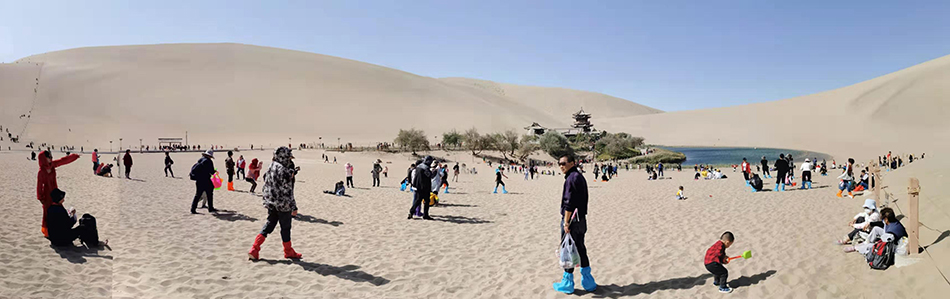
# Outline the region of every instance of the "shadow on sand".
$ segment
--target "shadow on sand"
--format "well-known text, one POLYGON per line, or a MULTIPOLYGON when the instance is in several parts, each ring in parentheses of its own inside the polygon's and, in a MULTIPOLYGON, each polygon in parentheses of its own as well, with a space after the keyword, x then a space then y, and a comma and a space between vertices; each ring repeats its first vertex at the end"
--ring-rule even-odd
POLYGON ((233 211, 225 210, 221 209, 216 212, 211 214, 217 219, 224 220, 233 222, 236 221, 247 221, 254 222, 259 220, 259 219, 252 217, 233 211))
POLYGON ((333 226, 339 226, 344 224, 343 222, 335 221, 329 221, 322 219, 316 218, 312 216, 308 215, 301 214, 297 213, 296 220, 310 223, 323 224, 325 224, 333 226))
POLYGON ((87 262, 86 257, 103 258, 113 260, 112 256, 98 254, 104 249, 111 251, 111 247, 107 245, 100 247, 100 248, 80 246, 55 246, 51 245, 49 246, 63 258, 72 263, 81 264, 87 262))
POLYGON ((440 203, 431 207, 437 207, 479 207, 476 205, 459 204, 445 203, 440 203))
MULTIPOLYGON (((615 298, 640 295, 641 294, 651 294, 658 291, 669 290, 679 290, 688 289, 706 284, 708 278, 713 278, 712 274, 707 273, 699 276, 674 278, 660 281, 655 281, 642 284, 633 283, 625 286, 619 286, 615 284, 607 285, 600 285, 593 293, 595 298, 615 298)), ((580 289, 573 294, 578 295, 589 294, 587 292, 580 289)))
POLYGON ((434 221, 438 221, 459 224, 479 224, 492 223, 492 221, 479 219, 480 218, 473 218, 461 216, 445 215, 431 215, 434 221))
POLYGON ((753 275, 748 277, 744 276, 737 278, 727 283, 731 288, 735 288, 748 287, 752 285, 758 284, 760 282, 765 280, 769 277, 773 275, 778 271, 774 270, 770 270, 765 272, 753 275))
POLYGON ((332 275, 344 279, 356 282, 368 282, 378 287, 387 284, 391 281, 383 277, 376 276, 362 271, 357 271, 361 266, 349 265, 338 267, 330 265, 308 262, 301 260, 273 260, 261 259, 257 262, 264 262, 272 265, 277 264, 292 264, 300 266, 305 270, 325 276, 332 275))

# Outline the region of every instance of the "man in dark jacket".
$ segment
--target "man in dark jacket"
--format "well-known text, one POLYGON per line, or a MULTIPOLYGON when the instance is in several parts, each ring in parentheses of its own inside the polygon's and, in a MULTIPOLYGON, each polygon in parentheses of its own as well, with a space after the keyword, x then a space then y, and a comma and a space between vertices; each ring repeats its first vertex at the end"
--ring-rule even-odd
POLYGON ((768 161, 765 156, 763 156, 761 162, 762 171, 764 179, 765 178, 770 178, 771 176, 770 172, 769 171, 768 161))
POLYGON ((203 153, 202 154, 202 158, 198 160, 197 165, 193 169, 191 176, 192 180, 196 180, 196 191, 191 208, 191 213, 196 214, 197 205, 203 193, 207 196, 208 211, 213 213, 218 211, 213 207, 213 195, 214 187, 211 178, 214 174, 215 171, 213 163, 210 159, 213 159, 213 150, 210 149, 203 153))
POLYGON ((58 189, 53 189, 50 195, 54 203, 48 209, 48 227, 50 243, 55 246, 69 246, 73 245, 73 241, 79 238, 81 234, 81 227, 72 228, 76 224, 75 211, 69 212, 62 206, 66 193, 58 189))
MULTIPOLYGON (((596 290, 597 285, 590 272, 590 265, 584 238, 587 230, 586 217, 588 206, 588 190, 586 180, 576 167, 576 161, 574 157, 569 155, 560 158, 558 163, 561 172, 565 174, 565 181, 560 205, 561 223, 561 239, 563 240, 566 234, 570 234, 580 256, 580 262, 582 278, 581 283, 583 288, 590 293, 596 290)), ((564 270, 562 281, 553 284, 554 290, 569 294, 574 292, 573 268, 564 270)))
POLYGON ((780 154, 778 159, 775 161, 774 166, 776 169, 776 185, 774 191, 784 191, 785 187, 785 178, 789 171, 789 166, 787 160, 784 155, 785 154, 780 154))
POLYGON ((409 212, 408 219, 412 219, 415 211, 418 208, 422 205, 423 211, 423 219, 428 220, 433 220, 429 215, 429 207, 428 203, 432 187, 431 182, 432 175, 429 170, 429 166, 433 160, 432 156, 427 156, 422 162, 418 164, 412 175, 411 185, 415 190, 413 204, 409 212))
POLYGON ((130 170, 132 166, 133 162, 131 155, 131 150, 127 149, 123 158, 123 163, 125 167, 125 175, 127 179, 130 179, 129 174, 130 176, 130 170))

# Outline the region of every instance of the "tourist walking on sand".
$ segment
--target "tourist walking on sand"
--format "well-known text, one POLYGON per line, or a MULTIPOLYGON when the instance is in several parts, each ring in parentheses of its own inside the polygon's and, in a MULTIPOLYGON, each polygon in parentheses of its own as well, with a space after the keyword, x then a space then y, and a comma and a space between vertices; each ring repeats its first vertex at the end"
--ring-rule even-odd
POLYGON ((772 177, 770 173, 768 162, 768 161, 765 156, 763 156, 761 162, 761 167, 764 179, 765 178, 770 178, 772 177))
POLYGON ((380 187, 380 174, 383 170, 381 165, 380 164, 382 161, 378 158, 374 163, 373 165, 373 169, 371 171, 373 183, 372 186, 375 187, 380 187))
POLYGON ((252 184, 252 185, 249 191, 250 193, 254 193, 257 185, 257 180, 259 176, 260 172, 262 168, 262 162, 257 160, 259 159, 255 158, 251 160, 247 176, 245 178, 246 181, 252 184))
POLYGON ((839 191, 836 196, 840 198, 841 197, 844 190, 848 190, 848 197, 853 198, 853 193, 852 193, 854 182, 854 178, 853 167, 854 159, 849 157, 847 165, 843 166, 843 173, 837 177, 841 180, 839 184, 839 191))
POLYGON ((196 191, 191 208, 191 213, 196 214, 197 205, 203 193, 207 198, 208 211, 212 213, 217 212, 213 205, 213 195, 214 187, 211 179, 212 175, 216 172, 213 163, 213 149, 208 149, 203 153, 201 158, 197 162, 195 166, 193 166, 189 177, 196 182, 196 191))
POLYGON ((53 203, 51 195, 52 190, 58 189, 56 168, 71 163, 79 158, 79 154, 71 154, 54 161, 51 153, 49 150, 40 152, 38 162, 39 168, 37 178, 37 198, 41 203, 43 210, 43 216, 41 224, 41 230, 44 236, 48 238, 47 217, 47 211, 53 203))
POLYGON ((127 149, 125 154, 123 158, 123 163, 125 167, 125 177, 130 180, 130 172, 133 162, 130 149, 127 149))
POLYGON ((383 171, 382 170, 383 176, 384 178, 388 178, 388 166, 384 166, 383 171))
POLYGON ((497 191, 499 184, 502 188, 503 192, 503 194, 507 194, 508 193, 506 189, 505 185, 501 177, 508 178, 503 172, 504 170, 503 166, 499 166, 497 170, 495 172, 495 179, 496 185, 494 190, 493 193, 498 193, 497 191))
POLYGON ((348 162, 344 164, 346 180, 347 187, 352 188, 354 188, 353 183, 353 176, 354 168, 352 164, 348 162))
POLYGON ((297 207, 294 196, 295 175, 299 172, 299 167, 295 167, 292 161, 293 157, 291 148, 281 147, 275 150, 273 161, 264 175, 263 198, 263 205, 268 214, 267 219, 261 231, 256 237, 252 246, 248 253, 249 260, 258 260, 261 247, 269 234, 280 224, 281 228, 280 232, 285 258, 294 259, 299 259, 303 256, 292 249, 291 236, 292 218, 297 216, 297 207))
POLYGON ((458 177, 460 173, 460 167, 458 161, 453 167, 453 172, 454 176, 453 177, 453 182, 458 182, 458 177))
POLYGON ((776 185, 774 191, 784 191, 785 187, 785 178, 789 171, 789 167, 786 159, 783 154, 780 154, 778 159, 775 161, 774 166, 776 169, 777 176, 776 177, 776 185))
POLYGON ((171 177, 174 178, 174 174, 171 167, 172 166, 174 162, 170 157, 170 153, 166 151, 165 154, 164 165, 165 163, 164 173, 165 171, 165 176, 168 177, 169 173, 171 173, 171 177))
POLYGON ((232 150, 227 152, 227 157, 225 161, 226 171, 227 176, 228 174, 228 180, 227 191, 234 191, 233 184, 233 177, 235 173, 235 168, 236 164, 232 158, 233 154, 232 150))
MULTIPOLYGON (((98 149, 94 149, 94 151, 91 158, 92 160, 94 174, 96 173, 99 167, 99 159, 100 157, 98 153, 98 149)), ((35 158, 35 152, 33 155, 34 155, 35 158)), ((35 160, 35 159, 36 158, 32 159, 35 160)))
MULTIPOLYGON (((558 164, 560 169, 565 175, 565 179, 560 206, 561 241, 568 233, 572 237, 580 257, 581 284, 584 289, 589 292, 595 291, 597 285, 591 273, 590 264, 585 243, 585 236, 587 231, 586 218, 588 207, 588 191, 586 181, 582 174, 577 170, 575 158, 571 156, 560 157, 558 164)), ((557 291, 569 294, 574 293, 574 285, 573 268, 563 270, 561 282, 553 283, 553 288, 557 291)))
POLYGON ((802 184, 801 189, 811 189, 812 179, 811 181, 813 166, 810 159, 806 158, 804 162, 801 167, 802 173, 802 179, 801 177, 802 184))
POLYGON ((415 212, 421 206, 423 210, 423 219, 428 220, 432 220, 428 213, 429 209, 428 201, 430 197, 431 183, 431 174, 429 170, 429 167, 434 159, 430 156, 426 156, 422 161, 418 162, 411 176, 411 183, 414 190, 414 199, 407 219, 412 219, 415 212))
POLYGON ((243 155, 240 155, 238 160, 237 163, 237 170, 236 175, 239 180, 246 178, 245 170, 246 166, 246 162, 243 157, 243 155))

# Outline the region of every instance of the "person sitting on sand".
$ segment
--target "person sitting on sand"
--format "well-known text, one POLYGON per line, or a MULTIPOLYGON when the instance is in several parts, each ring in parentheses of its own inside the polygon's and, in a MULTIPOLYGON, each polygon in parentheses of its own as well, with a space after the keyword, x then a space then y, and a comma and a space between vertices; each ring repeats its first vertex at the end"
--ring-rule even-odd
POLYGON ((108 164, 102 163, 103 164, 99 164, 99 169, 97 169, 96 174, 96 175, 104 177, 113 177, 112 171, 111 170, 113 166, 112 164, 108 164))
POLYGON ((724 251, 734 243, 734 235, 728 231, 722 234, 719 240, 710 247, 705 254, 704 263, 707 270, 714 275, 713 285, 718 287, 719 293, 730 293, 733 291, 727 286, 728 270, 723 266, 729 263, 729 259, 724 251))
POLYGON ((869 185, 870 176, 866 169, 864 171, 863 169, 860 177, 860 181, 855 191, 861 191, 866 190, 870 188, 869 185))
POLYGON ((268 214, 267 219, 262 229, 256 238, 248 254, 249 259, 258 260, 261 247, 267 237, 276 227, 279 223, 281 227, 280 233, 284 252, 284 257, 290 259, 299 259, 303 256, 292 248, 291 236, 292 218, 297 216, 297 207, 294 195, 295 176, 299 171, 299 167, 295 167, 292 161, 294 157, 290 148, 282 146, 275 150, 273 161, 264 176, 263 199, 263 205, 268 214))
POLYGON ((76 239, 87 240, 96 240, 97 244, 86 244, 87 247, 102 246, 107 245, 108 241, 102 242, 98 242, 97 231, 95 227, 87 227, 83 225, 72 227, 77 223, 76 210, 71 208, 67 211, 63 206, 65 196, 65 192, 58 189, 53 189, 50 195, 54 203, 48 209, 48 222, 49 240, 52 246, 73 246, 76 239))
POLYGON ((893 209, 889 208, 883 208, 880 213, 884 223, 884 227, 873 227, 864 243, 853 246, 849 246, 844 249, 845 252, 858 252, 865 256, 870 251, 878 240, 897 244, 903 238, 908 236, 904 227, 897 219, 893 209))
POLYGON ((676 199, 679 200, 683 200, 687 199, 684 192, 684 188, 683 186, 679 186, 679 187, 676 194, 676 199))
POLYGON ((763 181, 758 174, 754 173, 753 173, 749 183, 752 189, 752 192, 757 192, 762 190, 764 185, 763 181))
POLYGON ((327 190, 322 191, 326 194, 330 194, 338 196, 345 196, 345 185, 343 181, 338 181, 335 185, 333 191, 327 190))
POLYGON ((847 234, 844 238, 836 241, 836 244, 841 245, 851 244, 853 240, 856 240, 856 237, 861 237, 861 240, 866 239, 869 232, 874 226, 883 226, 880 213, 878 211, 875 200, 871 199, 866 199, 863 207, 863 211, 855 215, 848 225, 853 228, 851 232, 847 234))

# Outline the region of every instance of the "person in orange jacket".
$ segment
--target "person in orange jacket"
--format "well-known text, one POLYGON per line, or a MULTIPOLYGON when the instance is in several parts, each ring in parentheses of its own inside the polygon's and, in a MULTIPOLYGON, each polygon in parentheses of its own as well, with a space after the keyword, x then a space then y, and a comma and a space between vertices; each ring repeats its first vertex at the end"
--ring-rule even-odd
POLYGON ((37 199, 41 202, 43 209, 43 214, 41 230, 44 236, 48 237, 47 222, 47 210, 53 203, 51 196, 51 191, 58 188, 57 181, 56 168, 73 162, 79 158, 79 154, 72 154, 53 161, 52 155, 48 150, 40 152, 38 161, 39 169, 37 179, 37 199))

